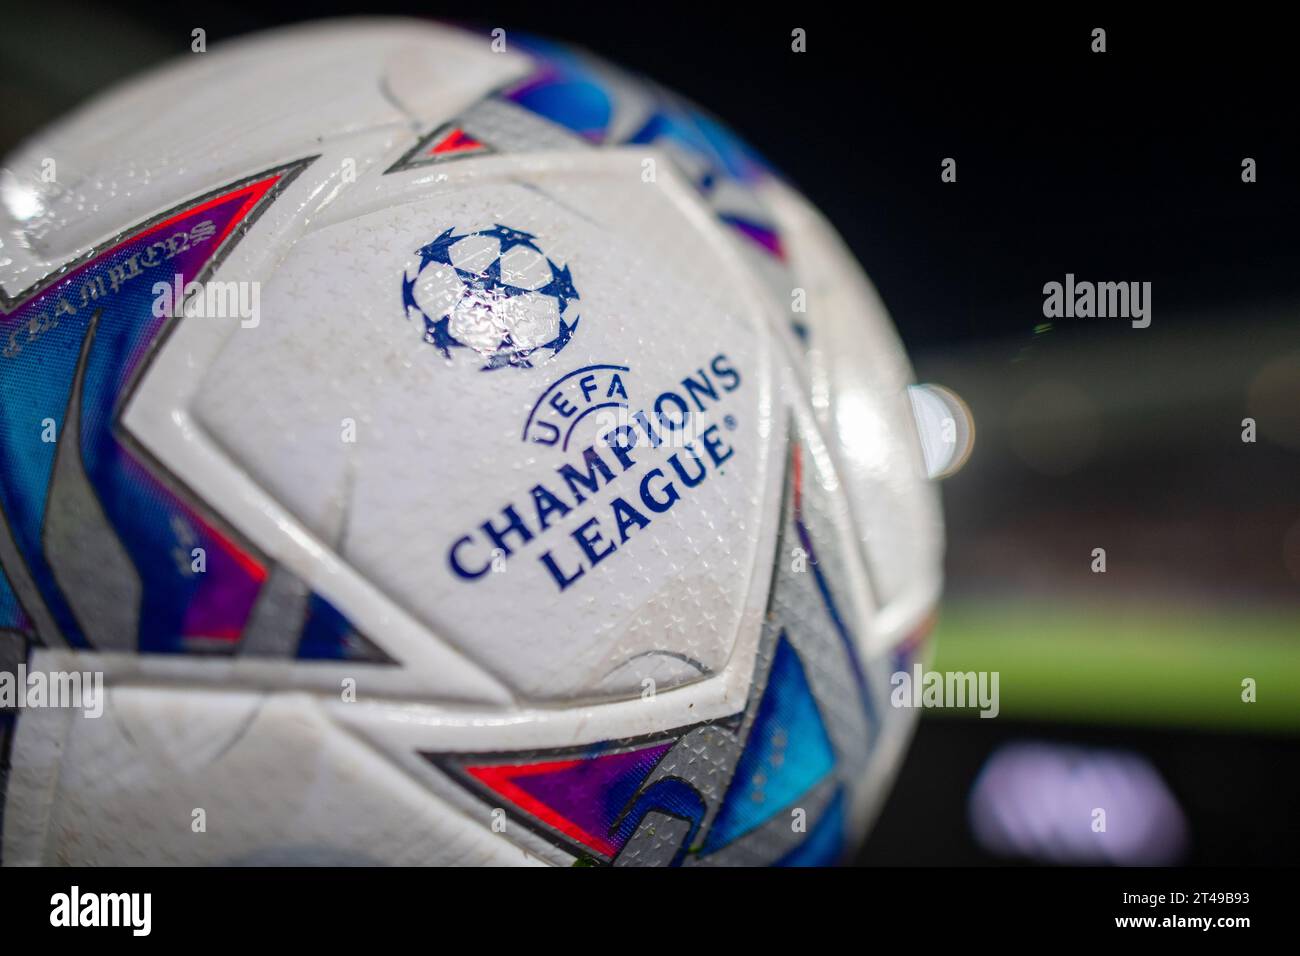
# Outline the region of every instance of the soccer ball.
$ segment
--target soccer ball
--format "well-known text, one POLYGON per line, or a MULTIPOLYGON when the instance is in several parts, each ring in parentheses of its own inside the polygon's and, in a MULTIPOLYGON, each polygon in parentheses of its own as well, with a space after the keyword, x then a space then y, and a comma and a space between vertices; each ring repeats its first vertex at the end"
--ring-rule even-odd
POLYGON ((920 655, 940 587, 941 523, 904 354, 873 288, 823 219, 729 130, 682 100, 580 53, 511 34, 490 38, 423 23, 367 19, 269 32, 159 69, 90 103, 7 158, 0 187, 0 563, 0 671, 5 672, 3 860, 8 863, 810 864, 843 859, 875 816, 911 731, 910 711, 889 706, 890 675, 920 655))

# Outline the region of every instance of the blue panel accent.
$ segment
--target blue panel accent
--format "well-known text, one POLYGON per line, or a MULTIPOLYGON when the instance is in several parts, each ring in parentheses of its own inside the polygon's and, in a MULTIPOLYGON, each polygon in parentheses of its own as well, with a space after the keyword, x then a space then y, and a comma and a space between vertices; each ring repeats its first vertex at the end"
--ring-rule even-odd
POLYGON ((155 324, 135 319, 139 316, 149 316, 154 295, 144 282, 125 288, 103 312, 83 380, 80 444, 85 471, 113 528, 130 529, 119 537, 138 573, 142 587, 138 639, 142 652, 173 652, 182 650, 183 620, 203 577, 186 573, 190 548, 179 548, 186 558, 182 566, 164 543, 177 540, 172 523, 181 519, 162 500, 150 493, 150 485, 134 462, 128 459, 111 426, 116 397, 123 392, 125 378, 132 366, 132 356, 140 351, 155 324))
POLYGON ((729 176, 748 183, 764 172, 770 172, 770 167, 753 148, 730 129, 712 117, 692 108, 690 115, 700 133, 729 176))
POLYGON ((691 822, 691 827, 681 845, 681 849, 672 865, 679 865, 687 848, 693 843, 706 810, 702 797, 693 787, 676 778, 665 778, 650 786, 641 796, 618 828, 614 842, 621 847, 632 835, 636 827, 647 812, 657 810, 691 822))
POLYGON ((726 797, 705 841, 704 853, 721 848, 785 810, 835 769, 835 753, 799 658, 783 633, 775 648, 773 662, 753 726, 726 797))
POLYGON ((632 143, 647 144, 668 140, 688 150, 704 161, 712 172, 706 175, 705 181, 697 184, 702 191, 709 192, 715 178, 721 175, 745 183, 751 182, 769 170, 767 166, 747 144, 721 124, 697 110, 667 102, 628 140, 632 143))
POLYGON ((611 113, 610 103, 604 92, 594 85, 576 80, 557 81, 523 91, 511 97, 520 105, 584 136, 594 138, 601 136, 608 125, 611 113))
MULTIPOLYGON (((63 421, 84 332, 83 323, 65 319, 56 325, 48 317, 40 348, 23 347, 14 354, 17 342, 28 338, 27 326, 18 324, 22 313, 4 318, 4 342, 8 343, 0 391, 0 502, 7 517, 16 544, 59 629, 74 647, 87 645, 44 557, 41 528, 57 444, 40 440, 45 418, 53 419, 59 437, 63 432, 63 421)), ((42 319, 33 317, 31 328, 39 327, 42 319)))
POLYGON ((846 801, 842 790, 837 790, 836 794, 804 842, 774 864, 783 867, 803 867, 830 866, 839 862, 845 846, 846 801))
POLYGON ((25 616, 14 592, 2 568, 0 568, 0 628, 19 629, 23 626, 25 616))
POLYGON ((306 615, 297 652, 298 659, 322 659, 341 660, 350 659, 349 648, 349 638, 354 632, 353 626, 346 616, 320 595, 313 593, 309 597, 306 615))
MULTIPOLYGON (((182 285, 202 274, 230 230, 246 216, 280 174, 274 174, 183 210, 163 221, 142 228, 17 305, 0 321, 0 502, 22 560, 59 633, 75 648, 88 645, 45 554, 43 538, 57 447, 78 447, 86 479, 103 511, 110 533, 116 533, 142 586, 137 645, 141 651, 178 652, 187 650, 186 637, 217 639, 201 648, 232 650, 264 574, 258 562, 230 542, 159 479, 149 461, 121 444, 113 429, 130 381, 147 363, 150 349, 170 322, 152 280, 182 285), (69 433, 66 414, 83 353, 79 434, 69 433), (206 572, 192 573, 188 558, 196 545, 206 552, 206 572), (57 434, 46 433, 47 419, 57 434)), ((78 587, 103 586, 89 580, 78 587)))
POLYGON ((544 61, 547 70, 544 74, 507 93, 507 98, 529 110, 593 141, 600 142, 605 138, 613 113, 613 104, 600 79, 579 54, 562 46, 534 37, 517 40, 518 44, 544 61))

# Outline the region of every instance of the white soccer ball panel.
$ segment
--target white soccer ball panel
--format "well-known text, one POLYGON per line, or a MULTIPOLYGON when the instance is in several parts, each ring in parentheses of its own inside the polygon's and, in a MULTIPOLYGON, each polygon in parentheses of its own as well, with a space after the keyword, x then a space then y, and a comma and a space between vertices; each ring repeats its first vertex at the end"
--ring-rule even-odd
POLYGON ((509 285, 522 289, 537 290, 550 283, 552 279, 550 265, 542 253, 524 246, 515 246, 501 256, 501 276, 503 281, 509 285))
POLYGON ((413 290, 413 296, 421 313, 435 320, 449 313, 463 301, 467 292, 466 287, 454 268, 447 266, 431 265, 419 271, 413 290))
POLYGON ((516 347, 522 349, 534 349, 554 340, 558 334, 560 317, 558 301, 552 296, 533 293, 527 293, 510 297, 498 304, 496 310, 501 319, 505 331, 509 333, 511 340, 516 347))
POLYGON ((500 241, 495 237, 483 235, 472 235, 455 243, 450 249, 450 258, 455 267, 475 275, 483 275, 500 256, 500 241))

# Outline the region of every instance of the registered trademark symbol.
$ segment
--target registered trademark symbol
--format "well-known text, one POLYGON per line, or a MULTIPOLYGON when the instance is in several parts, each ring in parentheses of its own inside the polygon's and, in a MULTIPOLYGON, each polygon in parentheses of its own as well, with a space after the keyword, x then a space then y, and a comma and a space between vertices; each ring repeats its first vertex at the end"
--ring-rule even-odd
POLYGON ((735 430, 737 426, 737 422, 733 415, 726 415, 724 418, 723 423, 728 430, 735 430))

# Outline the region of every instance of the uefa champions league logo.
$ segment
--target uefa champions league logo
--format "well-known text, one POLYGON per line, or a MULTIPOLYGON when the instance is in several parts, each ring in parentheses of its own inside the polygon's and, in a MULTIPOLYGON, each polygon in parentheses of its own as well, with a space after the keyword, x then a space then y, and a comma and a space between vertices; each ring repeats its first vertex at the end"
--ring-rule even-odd
POLYGON ((419 258, 406 268, 402 284, 403 303, 409 318, 423 318, 425 340, 450 360, 453 349, 472 349, 484 359, 484 371, 509 366, 528 368, 561 352, 575 332, 580 318, 572 313, 571 303, 579 298, 568 268, 560 266, 544 254, 535 242, 535 236, 498 223, 491 228, 459 234, 449 228, 415 253, 419 258))

